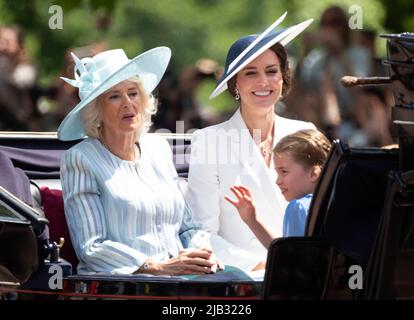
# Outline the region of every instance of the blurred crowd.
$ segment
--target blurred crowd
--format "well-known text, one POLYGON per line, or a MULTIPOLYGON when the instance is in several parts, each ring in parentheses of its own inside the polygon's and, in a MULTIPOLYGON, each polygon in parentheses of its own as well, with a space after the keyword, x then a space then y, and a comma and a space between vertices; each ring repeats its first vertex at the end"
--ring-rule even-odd
POLYGON ((393 102, 391 91, 385 86, 369 86, 348 88, 341 85, 340 79, 347 74, 358 77, 381 76, 386 76, 388 72, 376 55, 376 32, 369 30, 350 30, 348 24, 348 17, 345 11, 339 7, 333 6, 326 9, 321 16, 318 31, 314 34, 307 34, 302 38, 304 42, 304 49, 303 58, 298 60, 295 67, 292 93, 287 96, 281 113, 288 117, 298 118, 312 122, 326 133, 331 138, 336 138, 348 141, 351 146, 382 146, 392 144, 391 125, 390 115, 393 102))
MULTIPOLYGON (((276 112, 280 115, 312 122, 332 139, 337 138, 347 141, 351 146, 382 146, 392 144, 393 140, 390 117, 391 108, 393 104, 391 92, 386 86, 373 86, 346 88, 339 83, 343 75, 366 76, 386 76, 388 72, 377 57, 375 48, 378 35, 372 30, 349 30, 348 17, 345 11, 339 7, 334 6, 326 9, 321 16, 317 32, 302 35, 302 52, 289 52, 293 79, 292 91, 276 106, 276 112)), ((109 48, 105 43, 94 43, 81 48, 68 48, 66 55, 66 66, 50 87, 44 88, 39 86, 36 66, 27 55, 23 31, 15 26, 1 26, 0 34, 0 130, 15 131, 55 131, 60 122, 78 101, 77 90, 59 79, 60 75, 73 79, 73 62, 69 52, 73 52, 80 58, 94 55, 109 48)), ((159 103, 158 113, 153 119, 154 124, 152 130, 165 129, 169 131, 182 133, 224 121, 236 110, 237 105, 230 95, 224 94, 213 100, 208 99, 222 73, 222 68, 216 61, 206 58, 202 58, 194 64, 184 67, 179 74, 174 74, 171 70, 167 71, 156 92, 159 103)))
POLYGON ((39 117, 36 104, 38 94, 37 85, 37 72, 36 67, 32 64, 27 56, 24 44, 24 36, 22 30, 16 26, 4 26, 0 28, 0 112, 1 116, 0 125, 0 130, 36 130, 36 122, 39 117))

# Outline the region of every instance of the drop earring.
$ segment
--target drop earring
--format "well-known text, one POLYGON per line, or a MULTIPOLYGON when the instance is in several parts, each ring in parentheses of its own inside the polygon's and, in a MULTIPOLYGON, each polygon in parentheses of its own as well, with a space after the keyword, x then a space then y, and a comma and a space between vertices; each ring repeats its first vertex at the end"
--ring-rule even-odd
POLYGON ((237 88, 235 88, 235 96, 234 97, 236 101, 240 100, 240 96, 239 92, 237 88))

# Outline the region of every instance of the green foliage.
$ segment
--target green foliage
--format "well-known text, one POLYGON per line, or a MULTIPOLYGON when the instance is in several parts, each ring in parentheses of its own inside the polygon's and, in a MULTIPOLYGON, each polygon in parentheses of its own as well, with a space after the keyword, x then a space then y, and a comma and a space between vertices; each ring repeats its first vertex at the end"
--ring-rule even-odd
MULTIPOLYGON (((64 67, 64 54, 68 48, 81 47, 97 41, 105 41, 110 48, 121 47, 131 56, 156 46, 169 46, 173 52, 171 67, 175 73, 186 64, 193 64, 201 57, 212 58, 223 64, 229 46, 242 35, 260 32, 284 12, 289 11, 284 26, 312 17, 316 20, 308 31, 316 31, 318 24, 319 16, 326 7, 339 2, 346 11, 353 5, 359 5, 363 11, 363 27, 383 32, 398 32, 414 30, 414 13, 412 0, 343 0, 339 1, 325 0, 310 1, 296 0, 275 1, 275 0, 140 0, 133 1, 123 0, 27 0, 23 1, 7 0, 0 0, 0 24, 19 24, 25 31, 28 51, 39 67, 42 84, 52 83, 64 67), (63 8, 63 30, 51 30, 48 25, 51 15, 48 11, 49 7, 56 4, 63 8)), ((298 54, 301 41, 294 41, 290 47, 298 54)))
POLYGON ((386 0, 381 0, 381 4, 382 4, 387 13, 384 23, 385 28, 389 29, 392 33, 398 33, 402 31, 407 31, 414 32, 414 2, 411 0, 396 0, 392 1, 386 0))

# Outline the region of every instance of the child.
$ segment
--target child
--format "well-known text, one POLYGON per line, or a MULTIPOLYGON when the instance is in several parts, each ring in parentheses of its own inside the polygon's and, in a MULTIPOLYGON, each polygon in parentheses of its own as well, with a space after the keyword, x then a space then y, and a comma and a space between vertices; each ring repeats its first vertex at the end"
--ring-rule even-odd
MULTIPOLYGON (((286 200, 290 201, 285 212, 283 226, 283 236, 304 236, 306 220, 314 189, 318 180, 322 166, 328 154, 330 148, 330 144, 328 140, 322 133, 317 130, 310 129, 308 130, 301 130, 282 138, 273 151, 275 168, 278 175, 276 182, 286 200)), ((257 218, 254 201, 248 188, 241 186, 232 186, 230 189, 238 199, 235 201, 226 196, 225 199, 236 207, 243 221, 247 224, 263 245, 267 248, 275 237, 272 234, 257 218)))

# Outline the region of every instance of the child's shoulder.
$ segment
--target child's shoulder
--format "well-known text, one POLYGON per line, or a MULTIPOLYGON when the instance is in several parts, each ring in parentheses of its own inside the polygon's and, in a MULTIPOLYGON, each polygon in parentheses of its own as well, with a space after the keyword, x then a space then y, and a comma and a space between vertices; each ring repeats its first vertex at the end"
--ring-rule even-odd
POLYGON ((300 198, 291 200, 288 205, 286 211, 305 211, 307 212, 310 206, 310 205, 312 198, 312 194, 308 194, 300 198))

